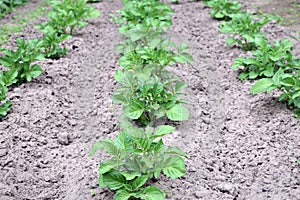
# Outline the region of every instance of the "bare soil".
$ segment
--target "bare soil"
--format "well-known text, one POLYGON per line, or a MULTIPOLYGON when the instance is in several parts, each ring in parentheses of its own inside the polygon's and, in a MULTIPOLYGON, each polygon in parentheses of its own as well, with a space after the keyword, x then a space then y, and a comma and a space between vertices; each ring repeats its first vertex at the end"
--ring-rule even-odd
MULTIPOLYGON (((251 81, 240 82, 237 78, 238 72, 230 69, 234 59, 248 53, 236 48, 230 48, 225 45, 226 36, 218 31, 219 22, 210 18, 209 9, 200 2, 181 0, 179 5, 171 5, 176 13, 173 18, 174 24, 168 34, 175 41, 189 43, 191 53, 195 60, 194 64, 173 66, 174 72, 190 84, 185 94, 190 103, 191 119, 186 122, 178 123, 176 132, 166 138, 167 144, 178 146, 188 153, 186 176, 176 180, 162 177, 156 184, 166 191, 170 200, 200 199, 249 200, 266 199, 275 200, 298 200, 300 195, 300 168, 296 161, 300 155, 300 120, 293 117, 293 111, 288 109, 284 104, 277 102, 277 93, 254 95, 250 95, 251 81)), ((111 20, 109 14, 123 7, 119 0, 107 0, 93 5, 102 12, 101 17, 90 22, 89 26, 77 32, 75 36, 64 44, 69 50, 67 56, 58 60, 47 60, 40 63, 46 72, 32 82, 11 88, 8 95, 14 105, 12 111, 0 124, 0 200, 108 200, 113 198, 114 193, 97 185, 97 171, 99 163, 108 157, 99 152, 95 157, 89 157, 88 152, 94 142, 108 137, 113 138, 118 134, 120 108, 111 102, 111 97, 116 86, 113 76, 118 66, 119 54, 114 50, 117 44, 124 39, 118 32, 118 27, 111 20), (91 196, 91 189, 96 193, 91 196)), ((272 39, 281 39, 289 36, 291 32, 286 28, 276 24, 269 24, 266 29, 272 39)), ((27 38, 39 37, 38 31, 33 31, 32 26, 27 26, 22 35, 27 38)), ((300 56, 299 44, 295 38, 289 37, 295 44, 295 54, 300 56)), ((257 0, 244 2, 247 9, 257 0)))

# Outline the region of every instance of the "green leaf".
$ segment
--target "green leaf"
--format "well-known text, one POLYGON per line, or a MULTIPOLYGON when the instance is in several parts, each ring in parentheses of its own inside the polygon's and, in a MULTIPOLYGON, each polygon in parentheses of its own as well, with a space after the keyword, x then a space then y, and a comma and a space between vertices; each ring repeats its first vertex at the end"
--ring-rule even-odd
POLYGON ((122 104, 122 103, 126 104, 127 102, 126 96, 125 98, 123 94, 114 94, 112 97, 112 101, 117 104, 122 104))
POLYGON ((25 76, 27 81, 31 81, 33 79, 31 78, 35 78, 39 76, 40 76, 40 75, 43 71, 39 65, 35 64, 33 65, 32 66, 29 71, 25 72, 25 76))
POLYGON ((106 186, 112 190, 116 190, 123 187, 124 184, 126 184, 126 181, 124 177, 119 171, 113 170, 114 171, 110 171, 107 173, 102 175, 100 178, 103 184, 102 187, 105 186, 106 186))
POLYGON ((97 152, 95 151, 101 150, 103 149, 107 151, 107 153, 109 153, 115 156, 117 156, 119 153, 119 149, 115 146, 111 140, 112 139, 107 139, 96 143, 93 145, 91 150, 89 151, 89 155, 92 156, 97 152))
POLYGON ((119 149, 125 150, 128 145, 128 141, 126 135, 126 134, 123 130, 117 137, 114 142, 114 145, 119 149))
POLYGON ((162 125, 158 126, 155 130, 155 131, 153 135, 154 138, 161 137, 170 133, 174 131, 175 129, 175 127, 168 125, 162 125))
POLYGON ((236 43, 236 40, 233 38, 228 38, 226 39, 226 43, 229 47, 230 46, 236 43))
POLYGON ((294 100, 294 104, 296 108, 300 108, 300 98, 294 100))
POLYGON ((12 70, 0 72, 0 84, 7 86, 9 86, 17 82, 17 77, 18 73, 16 69, 10 69, 12 70))
POLYGON ((270 78, 263 78, 259 80, 253 85, 253 87, 251 89, 251 93, 253 94, 257 94, 266 90, 273 85, 273 80, 270 78))
POLYGON ((100 12, 98 10, 94 10, 90 13, 90 17, 93 18, 98 18, 100 16, 100 12))
POLYGON ((9 101, 5 102, 4 104, 0 105, 0 119, 4 117, 8 114, 8 112, 11 108, 12 107, 12 103, 9 101))
POLYGON ((144 108, 143 107, 140 103, 134 102, 130 104, 129 107, 128 113, 128 117, 132 119, 136 119, 140 118, 143 112, 144 112, 144 108))
POLYGON ((185 175, 185 164, 184 160, 180 157, 176 156, 171 156, 173 157, 169 157, 164 161, 163 166, 163 173, 167 176, 174 179, 182 176, 185 175))
POLYGON ((136 197, 138 197, 144 200, 165 200, 165 195, 160 189, 155 186, 150 186, 146 187, 146 188, 142 190, 142 194, 136 195, 136 197))
POLYGON ((100 163, 99 172, 100 174, 104 174, 111 170, 112 169, 119 166, 123 165, 123 162, 121 162, 115 159, 111 159, 107 160, 103 162, 100 163))
POLYGON ((175 92, 178 93, 185 89, 188 85, 186 82, 183 82, 179 81, 181 82, 176 82, 175 87, 175 92))
POLYGON ((147 181, 149 179, 148 176, 140 176, 138 177, 131 182, 130 183, 135 190, 143 186, 147 181))
POLYGON ((171 120, 178 121, 188 120, 189 116, 189 112, 187 108, 187 107, 184 106, 180 104, 177 104, 175 105, 170 109, 166 112, 167 117, 171 120))
POLYGON ((136 171, 130 172, 125 172, 121 171, 120 173, 124 176, 126 180, 132 180, 136 177, 142 175, 138 172, 134 172, 136 171))
POLYGON ((131 197, 131 193, 126 190, 120 189, 122 190, 118 190, 114 196, 114 200, 127 200, 131 197))
POLYGON ((166 153, 171 154, 182 156, 188 158, 188 154, 187 154, 179 148, 177 147, 169 147, 166 151, 166 153))

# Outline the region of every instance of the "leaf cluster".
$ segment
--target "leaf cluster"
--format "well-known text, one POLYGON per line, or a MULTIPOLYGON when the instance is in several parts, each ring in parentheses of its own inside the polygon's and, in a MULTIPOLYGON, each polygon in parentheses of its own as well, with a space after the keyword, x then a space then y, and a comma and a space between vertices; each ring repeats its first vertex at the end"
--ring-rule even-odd
POLYGON ((265 33, 261 32, 261 28, 268 23, 273 20, 276 20, 277 18, 271 15, 264 15, 260 18, 259 16, 252 14, 248 12, 242 12, 230 15, 232 19, 230 21, 226 22, 222 22, 220 28, 220 32, 224 33, 228 33, 232 36, 226 40, 226 44, 230 46, 231 45, 237 44, 243 48, 245 50, 249 51, 254 50, 256 49, 259 42, 260 41, 265 37, 265 33))
POLYGON ((0 57, 0 64, 8 68, 10 72, 2 72, 0 76, 2 80, 0 82, 4 82, 6 86, 10 86, 14 83, 21 83, 25 81, 30 81, 34 78, 38 77, 42 72, 41 67, 37 64, 32 64, 36 61, 44 59, 44 55, 40 51, 42 45, 42 41, 37 39, 30 40, 26 41, 23 39, 19 38, 16 40, 17 44, 17 50, 7 49, 0 49, 4 56, 0 57))
POLYGON ((112 155, 112 158, 101 163, 99 170, 99 183, 101 187, 107 187, 113 190, 117 190, 114 199, 119 200, 126 200, 132 197, 147 200, 157 200, 164 199, 165 195, 159 188, 152 186, 143 187, 147 181, 153 178, 159 178, 160 172, 173 179, 177 178, 185 174, 185 161, 182 159, 188 155, 177 147, 165 147, 162 139, 161 138, 175 130, 174 127, 167 125, 158 126, 154 129, 150 127, 146 127, 145 129, 140 129, 133 126, 128 122, 123 122, 124 129, 114 141, 107 139, 94 144, 90 152, 90 155, 94 155, 96 151, 104 149, 108 153, 112 155))
POLYGON ((181 98, 183 89, 185 89, 187 86, 186 82, 176 81, 176 78, 163 81, 158 77, 152 77, 144 81, 139 80, 134 76, 140 76, 140 74, 135 74, 131 71, 125 73, 118 71, 115 78, 122 85, 117 90, 112 98, 114 103, 119 103, 123 104, 124 115, 128 117, 133 120, 140 119, 140 124, 144 126, 149 124, 159 118, 166 116, 171 120, 178 121, 187 120, 189 116, 188 110, 183 104, 187 102, 181 98))
POLYGON ((1 0, 0 3, 0 18, 2 17, 9 12, 15 7, 19 6, 29 1, 27 0, 1 0))
POLYGON ((239 76, 240 80, 251 79, 255 79, 261 77, 273 77, 276 72, 280 68, 287 72, 300 67, 300 60, 292 54, 293 44, 290 40, 284 39, 280 41, 276 41, 274 45, 268 42, 266 38, 258 42, 257 50, 253 51, 252 54, 254 56, 245 58, 240 57, 236 59, 233 65, 233 69, 237 69, 243 65, 243 72, 239 76))
POLYGON ((41 30, 45 33, 48 33, 49 30, 53 30, 57 33, 59 38, 63 34, 68 35, 66 34, 73 35, 76 28, 80 28, 86 26, 87 24, 86 20, 91 18, 95 18, 100 16, 100 12, 94 9, 94 7, 87 5, 87 0, 65 0, 61 1, 55 0, 51 0, 50 3, 52 7, 48 14, 48 21, 40 24, 36 27, 41 30))
POLYGON ((286 101, 288 105, 293 107, 296 108, 295 113, 296 117, 300 118, 300 73, 299 66, 298 64, 298 69, 293 71, 291 74, 291 72, 287 72, 282 68, 281 68, 270 78, 263 78, 257 81, 253 86, 251 90, 252 95, 253 94, 257 94, 264 91, 270 92, 274 90, 274 89, 278 89, 282 91, 283 93, 279 96, 279 101, 286 101))
POLYGON ((227 20, 231 20, 232 16, 230 15, 234 14, 239 13, 242 7, 242 4, 235 0, 234 1, 228 0, 211 0, 203 2, 206 4, 206 5, 212 8, 212 11, 210 13, 211 17, 217 19, 229 21, 227 20))

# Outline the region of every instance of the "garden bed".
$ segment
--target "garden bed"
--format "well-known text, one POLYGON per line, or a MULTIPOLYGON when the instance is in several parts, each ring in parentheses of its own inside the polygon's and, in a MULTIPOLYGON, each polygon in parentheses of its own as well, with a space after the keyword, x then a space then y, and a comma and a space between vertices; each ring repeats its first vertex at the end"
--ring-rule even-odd
MULTIPOLYGON (((157 183, 168 195, 167 199, 296 199, 300 196, 300 170, 296 162, 300 154, 300 120, 293 117, 293 111, 278 101, 275 93, 268 94, 250 95, 250 88, 254 84, 250 81, 241 82, 237 78, 238 72, 231 69, 234 58, 248 54, 240 49, 225 46, 225 41, 227 36, 219 32, 219 21, 212 19, 209 14, 210 9, 201 2, 181 1, 180 5, 171 5, 174 10, 173 25, 167 34, 175 41, 188 43, 195 62, 191 65, 180 65, 173 67, 176 74, 190 85, 185 94, 189 102, 190 120, 176 124, 176 131, 165 139, 167 144, 181 147, 190 157, 187 161, 187 174, 182 178, 175 180, 163 177, 157 183)), ((118 132, 120 108, 111 102, 111 97, 116 86, 113 76, 118 66, 119 55, 115 50, 116 45, 123 39, 118 30, 118 26, 111 20, 109 15, 122 7, 121 1, 109 0, 93 4, 101 13, 101 17, 92 20, 89 26, 76 33, 73 38, 64 43, 69 51, 65 57, 58 60, 47 60, 40 63, 45 71, 40 77, 28 83, 10 88, 8 95, 14 106, 10 113, 0 124, 0 200, 35 199, 85 199, 98 199, 105 200, 112 199, 114 192, 98 187, 98 164, 106 159, 106 155, 98 153, 93 158, 87 155, 93 143, 105 138, 115 138, 118 132)), ((266 29, 272 39, 280 39, 290 36, 289 31, 277 24, 269 24, 266 29)), ((39 37, 31 26, 27 26, 22 34, 26 38, 39 37)), ((299 42, 293 38, 289 38, 295 43, 295 55, 300 56, 299 42)), ((251 3, 246 3, 248 9, 251 3)))

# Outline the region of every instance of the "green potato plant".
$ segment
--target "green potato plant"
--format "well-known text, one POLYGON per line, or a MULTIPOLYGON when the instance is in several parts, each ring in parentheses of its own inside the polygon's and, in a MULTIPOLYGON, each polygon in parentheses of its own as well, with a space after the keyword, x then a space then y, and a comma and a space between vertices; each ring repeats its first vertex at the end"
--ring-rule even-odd
POLYGON ((45 32, 49 31, 49 27, 57 32, 58 36, 65 34, 73 35, 76 28, 81 28, 87 25, 86 19, 87 20, 91 18, 96 18, 100 16, 100 12, 94 9, 94 7, 87 5, 87 0, 65 0, 61 1, 54 0, 50 1, 52 8, 48 14, 48 22, 42 23, 35 27, 45 32))
POLYGON ((168 40, 164 40, 156 39, 157 40, 152 40, 149 46, 137 46, 130 51, 124 52, 124 55, 120 59, 120 64, 126 71, 131 70, 139 74, 141 78, 148 79, 154 74, 160 76, 164 72, 166 72, 165 67, 176 63, 177 62, 182 63, 182 64, 187 62, 192 64, 193 58, 188 52, 188 45, 184 43, 180 45, 173 43, 168 40), (176 49, 175 53, 172 49, 176 49))
POLYGON ((279 101, 286 101, 289 107, 290 106, 296 108, 295 112, 295 116, 299 118, 300 118, 300 69, 296 70, 291 73, 285 71, 284 69, 280 68, 274 75, 273 77, 269 78, 263 78, 257 81, 253 86, 251 90, 252 95, 253 94, 257 94, 264 91, 270 92, 274 90, 274 89, 278 89, 282 91, 283 93, 279 96, 279 101))
POLYGON ((188 108, 183 105, 187 102, 181 98, 183 89, 187 88, 187 84, 184 82, 180 82, 175 79, 167 79, 164 81, 158 77, 153 77, 145 81, 140 81, 136 78, 136 74, 131 71, 124 72, 118 71, 115 76, 116 81, 120 83, 121 85, 116 91, 112 98, 114 103, 122 104, 123 106, 124 115, 129 118, 133 120, 137 120, 142 126, 146 126, 150 124, 153 124, 155 120, 165 116, 170 120, 177 121, 188 120, 189 116, 188 108))
POLYGON ((33 64, 33 61, 44 60, 44 56, 41 51, 43 41, 36 39, 26 41, 20 38, 16 39, 17 45, 17 49, 16 51, 9 49, 0 49, 0 51, 4 53, 4 56, 0 57, 0 64, 8 68, 12 71, 9 73, 5 73, 8 79, 12 79, 13 76, 15 79, 13 82, 21 83, 25 81, 30 81, 34 78, 38 77, 43 71, 38 64, 33 64))
POLYGON ((6 86, 0 83, 0 120, 4 118, 8 113, 8 112, 11 108, 12 107, 12 103, 9 101, 5 101, 6 97, 6 94, 8 90, 6 86))
POLYGON ((43 50, 44 48, 44 53, 46 58, 57 59, 58 59, 66 55, 67 51, 68 50, 64 47, 65 48, 60 47, 60 43, 68 39, 72 38, 72 36, 67 34, 60 34, 60 35, 54 30, 49 27, 49 29, 45 30, 44 29, 44 34, 45 34, 42 40, 43 41, 42 46, 43 50))
POLYGON ((1 0, 0 3, 0 18, 1 18, 6 14, 12 10, 13 8, 21 5, 27 2, 29 0, 1 0))
POLYGON ((148 200, 164 200, 166 195, 162 190, 155 186, 147 186, 150 179, 159 177, 161 173, 173 179, 180 177, 185 175, 185 166, 184 157, 188 157, 187 154, 177 147, 166 147, 163 142, 162 137, 174 131, 174 127, 167 125, 160 125, 155 128, 147 127, 144 129, 137 128, 128 122, 123 121, 122 125, 124 130, 120 133, 114 141, 107 139, 94 144, 90 151, 90 155, 94 155, 99 150, 104 150, 112 156, 111 158, 100 163, 99 172, 99 177, 98 182, 101 187, 107 187, 113 190, 117 190, 114 196, 114 200, 126 200, 134 198, 148 200))
POLYGON ((168 4, 167 5, 155 0, 146 0, 142 1, 136 0, 123 0, 124 8, 123 10, 118 10, 119 17, 113 16, 114 21, 121 26, 120 29, 120 33, 125 34, 135 34, 131 29, 142 29, 136 25, 144 27, 151 27, 152 31, 165 32, 172 24, 172 19, 170 15, 174 13, 168 4))
POLYGON ((259 42, 265 37, 265 33, 261 32, 261 28, 268 23, 273 20, 277 20, 278 18, 271 15, 265 15, 261 17, 263 18, 258 19, 258 16, 249 13, 243 12, 239 13, 230 15, 232 19, 231 21, 223 22, 221 24, 220 28, 220 32, 224 33, 228 33, 232 35, 226 40, 226 44, 230 46, 236 44, 237 44, 247 51, 254 50, 257 48, 259 42))
POLYGON ((235 0, 234 1, 226 0, 211 0, 209 1, 205 1, 204 3, 208 6, 212 8, 212 10, 210 13, 211 17, 216 19, 229 21, 230 19, 231 21, 231 15, 234 14, 241 12, 242 4, 235 0))
POLYGON ((273 77, 275 73, 276 73, 278 69, 284 69, 285 71, 289 71, 296 68, 300 69, 300 59, 297 58, 292 54, 293 44, 290 40, 284 39, 280 41, 276 41, 274 45, 270 44, 266 38, 265 38, 257 43, 257 50, 252 51, 253 57, 242 58, 242 57, 236 59, 233 65, 233 69, 237 69, 243 65, 243 72, 239 75, 239 79, 244 80, 248 78, 251 79, 255 79, 259 77, 273 77))

